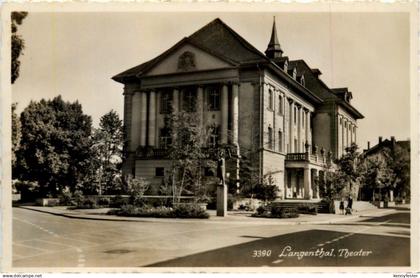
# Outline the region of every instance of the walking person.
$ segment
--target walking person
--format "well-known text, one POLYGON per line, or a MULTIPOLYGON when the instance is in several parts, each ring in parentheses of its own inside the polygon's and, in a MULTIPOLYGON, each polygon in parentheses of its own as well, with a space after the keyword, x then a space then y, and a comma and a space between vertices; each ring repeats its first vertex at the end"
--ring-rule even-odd
POLYGON ((340 214, 344 215, 344 198, 342 197, 340 201, 339 207, 340 213, 340 214))
POLYGON ((349 214, 351 215, 352 213, 352 207, 353 201, 351 195, 349 195, 348 200, 348 202, 346 210, 346 215, 349 214))

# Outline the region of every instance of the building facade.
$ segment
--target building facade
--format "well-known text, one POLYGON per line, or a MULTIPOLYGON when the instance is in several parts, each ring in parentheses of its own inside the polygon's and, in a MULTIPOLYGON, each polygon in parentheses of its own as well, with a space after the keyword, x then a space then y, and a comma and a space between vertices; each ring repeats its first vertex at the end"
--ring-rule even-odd
POLYGON ((364 116, 351 105, 352 93, 346 88, 330 88, 319 78, 321 71, 310 67, 302 60, 291 60, 285 56, 278 41, 275 22, 267 49, 263 54, 218 18, 191 35, 183 39, 162 54, 149 61, 114 76, 114 80, 124 84, 124 121, 127 145, 123 173, 146 178, 153 183, 160 184, 165 170, 170 162, 164 157, 165 149, 169 141, 164 120, 171 104, 176 111, 196 112, 203 127, 216 126, 217 133, 213 139, 218 143, 233 145, 243 160, 232 161, 231 175, 240 182, 244 158, 257 170, 256 174, 260 179, 270 174, 279 188, 279 199, 308 199, 319 198, 319 191, 314 184, 314 180, 331 166, 332 160, 342 155, 346 147, 357 140, 357 120, 364 116))

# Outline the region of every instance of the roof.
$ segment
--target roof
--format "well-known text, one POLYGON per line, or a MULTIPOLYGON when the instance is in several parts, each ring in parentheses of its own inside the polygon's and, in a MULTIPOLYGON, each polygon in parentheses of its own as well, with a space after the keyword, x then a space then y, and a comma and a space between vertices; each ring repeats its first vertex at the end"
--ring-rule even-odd
POLYGON ((184 38, 176 44, 160 55, 151 60, 118 74, 112 78, 116 81, 121 82, 128 79, 139 77, 151 67, 159 62, 175 49, 184 43, 187 42, 231 63, 238 64, 250 61, 267 61, 268 59, 265 55, 255 48, 221 20, 217 18, 188 37, 184 38))
MULTIPOLYGON (((390 139, 386 139, 376 145, 366 150, 364 150, 363 154, 364 156, 368 156, 379 152, 385 148, 390 148, 388 149, 393 150, 393 141, 394 139, 388 140, 390 139)), ((396 145, 404 149, 410 149, 410 141, 408 140, 404 140, 406 141, 394 141, 396 145)))
MULTIPOLYGON (((302 60, 297 60, 291 61, 287 56, 275 57, 271 59, 257 49, 248 42, 220 19, 218 17, 188 37, 185 37, 173 46, 158 56, 148 61, 114 76, 113 80, 123 83, 136 80, 165 58, 176 49, 186 43, 188 43, 213 55, 221 59, 234 66, 263 65, 272 70, 281 78, 293 87, 300 91, 306 97, 319 104, 326 100, 333 100, 339 102, 340 100, 326 84, 317 77, 321 72, 317 69, 312 69, 302 60), (305 87, 297 80, 293 79, 293 69, 296 68, 298 77, 305 73, 305 87), (288 72, 283 72, 284 64, 288 60, 288 72)), ((343 106, 352 114, 357 118, 363 118, 362 114, 349 104, 344 103, 343 106)), ((276 34, 275 24, 274 22, 269 46, 272 44, 280 47, 276 34)))

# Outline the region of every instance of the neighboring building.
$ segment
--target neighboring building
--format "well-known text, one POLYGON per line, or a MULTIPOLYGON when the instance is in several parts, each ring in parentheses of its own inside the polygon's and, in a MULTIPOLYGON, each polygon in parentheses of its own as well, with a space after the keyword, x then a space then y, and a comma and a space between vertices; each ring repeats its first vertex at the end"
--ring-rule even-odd
MULTIPOLYGON (((256 168, 260 179, 270 173, 280 189, 279 198, 319 199, 319 190, 314 187, 314 179, 329 167, 332 159, 340 157, 348 146, 357 139, 357 120, 364 116, 351 105, 352 94, 346 88, 330 89, 320 78, 321 70, 311 68, 302 60, 291 60, 285 56, 278 41, 275 22, 267 49, 264 55, 218 18, 191 35, 183 39, 162 54, 149 61, 114 76, 114 80, 124 84, 124 121, 127 137, 126 158, 123 168, 124 173, 147 178, 157 183, 170 161, 163 159, 166 145, 164 117, 171 102, 176 110, 189 110, 198 112, 201 123, 205 126, 216 125, 219 130, 216 140, 222 144, 230 144, 238 147, 241 156, 246 159, 256 168)), ((236 175, 241 183, 241 168, 236 175)), ((235 168, 236 162, 231 162, 231 169, 235 168)))
MULTIPOLYGON (((368 159, 375 160, 379 161, 385 164, 389 162, 390 158, 395 159, 404 159, 409 162, 410 158, 410 140, 400 141, 396 141, 394 136, 391 136, 390 140, 388 139, 383 140, 383 139, 380 135, 378 142, 374 147, 370 147, 370 142, 368 142, 367 149, 363 151, 361 155, 364 159, 368 159)), ((369 188, 366 190, 362 187, 359 194, 362 200, 367 200, 371 201, 373 198, 372 193, 369 188)), ((392 189, 387 192, 390 202, 394 201, 394 193, 392 189)), ((407 182, 407 188, 409 185, 409 178, 405 181, 403 176, 398 178, 402 182, 407 182)), ((409 169, 409 163, 406 165, 409 169)), ((402 197, 406 196, 399 196, 402 197)))

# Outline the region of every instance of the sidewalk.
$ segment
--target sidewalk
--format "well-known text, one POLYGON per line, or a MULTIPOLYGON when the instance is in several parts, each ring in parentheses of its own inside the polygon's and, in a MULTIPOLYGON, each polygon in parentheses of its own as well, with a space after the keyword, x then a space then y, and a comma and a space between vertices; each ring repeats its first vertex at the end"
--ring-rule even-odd
POLYGON ((168 218, 134 217, 125 217, 106 214, 109 208, 91 209, 81 209, 69 210, 65 207, 60 206, 56 207, 26 206, 20 206, 20 208, 41 212, 64 217, 89 220, 116 221, 147 222, 153 222, 168 223, 172 222, 195 223, 199 222, 208 224, 213 223, 239 224, 262 225, 289 225, 312 224, 332 224, 346 222, 350 221, 355 223, 359 220, 364 220, 368 217, 376 217, 385 215, 397 211, 393 209, 373 209, 356 212, 352 215, 325 214, 311 215, 302 214, 297 218, 280 219, 276 218, 265 218, 251 217, 252 212, 233 211, 229 211, 227 217, 218 217, 215 210, 210 210, 206 211, 210 214, 210 219, 190 219, 168 218))

